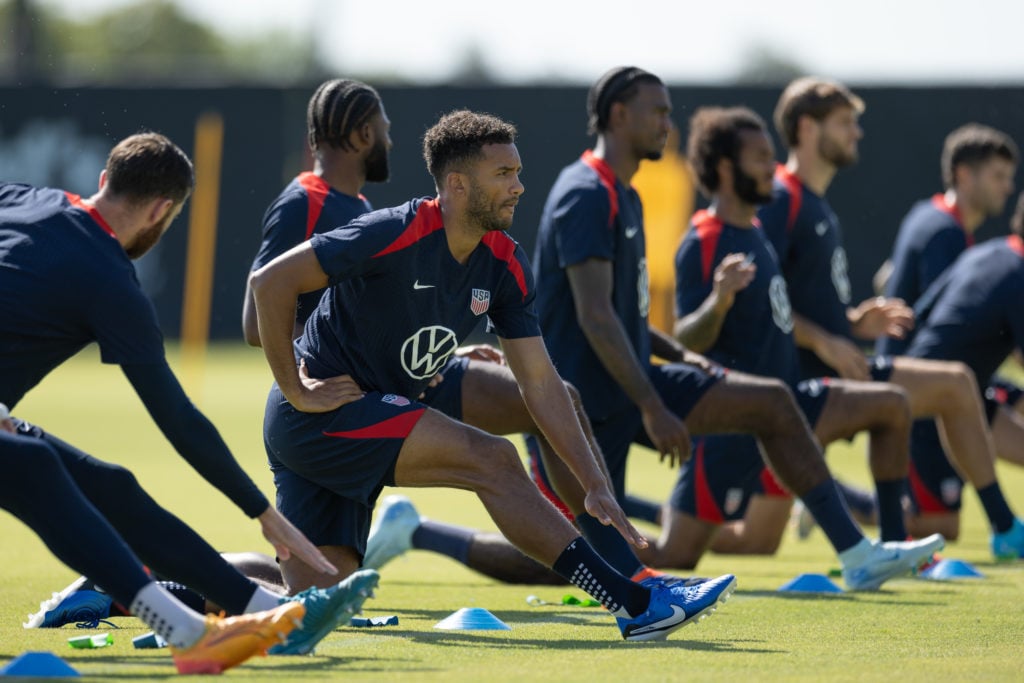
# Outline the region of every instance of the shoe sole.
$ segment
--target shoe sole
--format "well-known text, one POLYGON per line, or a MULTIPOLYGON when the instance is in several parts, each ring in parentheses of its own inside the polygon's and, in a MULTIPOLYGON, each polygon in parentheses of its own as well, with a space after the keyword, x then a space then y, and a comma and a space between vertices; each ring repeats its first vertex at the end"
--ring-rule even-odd
POLYGON ((693 615, 689 616, 681 622, 662 630, 644 633, 636 636, 629 636, 624 639, 631 642, 663 640, 676 631, 686 626, 703 621, 716 611, 720 605, 725 603, 736 589, 736 581, 735 576, 718 596, 715 602, 693 615))

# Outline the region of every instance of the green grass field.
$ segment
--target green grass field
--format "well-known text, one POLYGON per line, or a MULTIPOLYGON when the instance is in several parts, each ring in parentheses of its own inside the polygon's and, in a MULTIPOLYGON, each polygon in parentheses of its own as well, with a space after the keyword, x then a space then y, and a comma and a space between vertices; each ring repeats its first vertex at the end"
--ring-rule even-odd
MULTIPOLYGON (((947 547, 944 556, 970 561, 987 576, 983 579, 941 583, 908 578, 888 583, 881 592, 813 597, 775 591, 800 572, 826 573, 837 561, 819 530, 803 543, 788 536, 776 558, 706 557, 699 568, 700 575, 737 574, 739 590, 710 620, 677 632, 666 643, 624 643, 607 612, 593 608, 527 605, 527 594, 555 603, 576 589, 498 585, 441 556, 415 551, 386 566, 376 598, 367 603, 365 615, 399 615, 400 625, 372 630, 344 628, 325 638, 314 657, 259 658, 225 674, 238 680, 315 681, 327 679, 392 680, 564 681, 701 680, 1022 680, 1024 629, 1024 563, 997 566, 989 560, 987 530, 974 493, 966 493, 962 540, 947 547), (461 607, 484 607, 511 626, 511 631, 440 631, 432 625, 461 607)), ((200 478, 169 448, 116 367, 100 366, 96 352, 88 350, 46 379, 15 412, 101 458, 129 466, 153 495, 223 551, 269 550, 257 527, 200 478)), ((131 639, 147 630, 135 619, 119 619, 112 646, 101 650, 70 650, 66 639, 86 633, 69 626, 59 630, 23 630, 21 623, 40 601, 69 583, 76 575, 56 561, 30 531, 7 513, 0 513, 0 531, 5 559, 0 575, 0 666, 24 651, 55 651, 85 676, 101 680, 148 680, 176 675, 166 650, 133 650, 131 639)), ((204 370, 181 368, 189 393, 220 430, 244 466, 270 496, 272 485, 262 449, 261 420, 269 375, 259 351, 229 346, 211 348, 204 370)), ((427 517, 494 530, 479 501, 463 491, 404 490, 427 517)), ((636 449, 629 474, 629 489, 662 500, 674 481, 650 451, 636 449)), ((868 482, 862 443, 830 449, 829 464, 851 482, 868 482)), ((1024 511, 1024 471, 1001 465, 1004 491, 1024 511)))

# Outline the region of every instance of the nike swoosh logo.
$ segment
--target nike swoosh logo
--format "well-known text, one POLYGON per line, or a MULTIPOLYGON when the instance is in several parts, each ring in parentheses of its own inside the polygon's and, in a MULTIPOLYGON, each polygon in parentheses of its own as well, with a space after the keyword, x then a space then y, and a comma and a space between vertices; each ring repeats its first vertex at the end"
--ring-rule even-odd
POLYGON ((682 619, 686 617, 685 610, 677 605, 671 605, 672 611, 672 615, 656 622, 633 629, 630 633, 639 634, 657 631, 679 624, 682 619))
POLYGON ((436 286, 434 285, 425 285, 427 284, 421 285, 418 281, 415 281, 413 286, 414 290, 419 290, 423 289, 432 288, 436 286))
POLYGON ((628 227, 625 231, 625 236, 627 239, 631 239, 638 233, 639 229, 638 227, 628 227))

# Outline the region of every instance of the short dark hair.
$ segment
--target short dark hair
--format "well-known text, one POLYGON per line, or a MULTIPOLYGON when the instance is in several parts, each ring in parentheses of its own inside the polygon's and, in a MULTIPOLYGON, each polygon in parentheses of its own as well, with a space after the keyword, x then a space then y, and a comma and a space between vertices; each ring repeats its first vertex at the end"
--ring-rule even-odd
POLYGON ((763 119, 751 109, 744 107, 699 107, 690 119, 690 129, 687 147, 687 157, 693 168, 702 192, 708 195, 718 191, 721 181, 717 169, 718 162, 724 157, 738 163, 740 148, 740 133, 745 130, 760 131, 767 134, 767 127, 763 119))
POLYGON ((374 115, 382 111, 382 102, 378 93, 373 87, 358 81, 347 79, 333 79, 321 84, 310 99, 307 109, 307 125, 309 146, 315 150, 324 145, 345 150, 353 149, 350 140, 351 133, 370 119, 374 115))
POLYGON ((775 127, 784 144, 790 149, 798 144, 798 126, 801 116, 809 116, 819 123, 838 108, 851 108, 859 114, 865 110, 864 101, 844 85, 837 82, 816 77, 803 77, 793 81, 784 89, 775 109, 773 119, 775 127))
POLYGON ((612 105, 617 102, 628 102, 637 94, 640 84, 644 83, 658 85, 664 85, 658 76, 637 67, 625 66, 611 69, 599 78, 589 91, 587 101, 588 125, 588 134, 599 134, 607 129, 609 115, 612 105))
POLYGON ((184 202, 194 188, 194 172, 192 163, 186 154, 168 138, 155 132, 143 132, 123 139, 110 151, 106 164, 106 186, 111 194, 132 201, 142 201, 158 198, 166 198, 178 203, 184 202))
POLYGON ((956 167, 962 164, 974 167, 994 157, 1001 158, 1013 164, 1018 163, 1019 155, 1018 147, 1008 135, 991 127, 976 123, 969 123, 952 131, 945 139, 941 159, 942 178, 946 189, 953 188, 956 167))
POLYGON ((479 159, 483 156, 482 147, 491 144, 511 144, 515 142, 517 131, 514 125, 492 115, 465 110, 456 110, 445 115, 424 134, 423 154, 428 170, 439 186, 452 166, 468 161, 479 159))
POLYGON ((1024 239, 1024 191, 1019 196, 1013 213, 1010 220, 1010 232, 1024 239))

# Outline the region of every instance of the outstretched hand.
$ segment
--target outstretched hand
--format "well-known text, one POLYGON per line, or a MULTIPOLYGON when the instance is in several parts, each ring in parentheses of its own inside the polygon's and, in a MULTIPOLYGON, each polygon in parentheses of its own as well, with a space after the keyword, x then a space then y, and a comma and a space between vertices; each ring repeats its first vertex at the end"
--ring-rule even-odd
POLYGON ((632 545, 638 548, 645 548, 649 545, 647 539, 633 526, 607 486, 602 486, 599 490, 587 492, 584 503, 587 512, 603 524, 612 526, 632 545))
POLYGON ((660 455, 660 461, 676 468, 691 457, 691 443, 688 431, 684 422, 662 404, 656 408, 645 410, 641 408, 641 414, 644 427, 653 445, 660 455))
POLYGON ((268 507, 258 518, 263 535, 273 546, 278 558, 282 561, 294 556, 300 559, 316 571, 332 575, 338 575, 338 569, 295 527, 272 506, 268 507))
POLYGON ((907 306, 902 299, 894 298, 876 297, 864 301, 849 313, 852 333, 858 338, 871 340, 884 336, 899 339, 905 338, 908 332, 913 329, 915 323, 913 309, 907 306))

